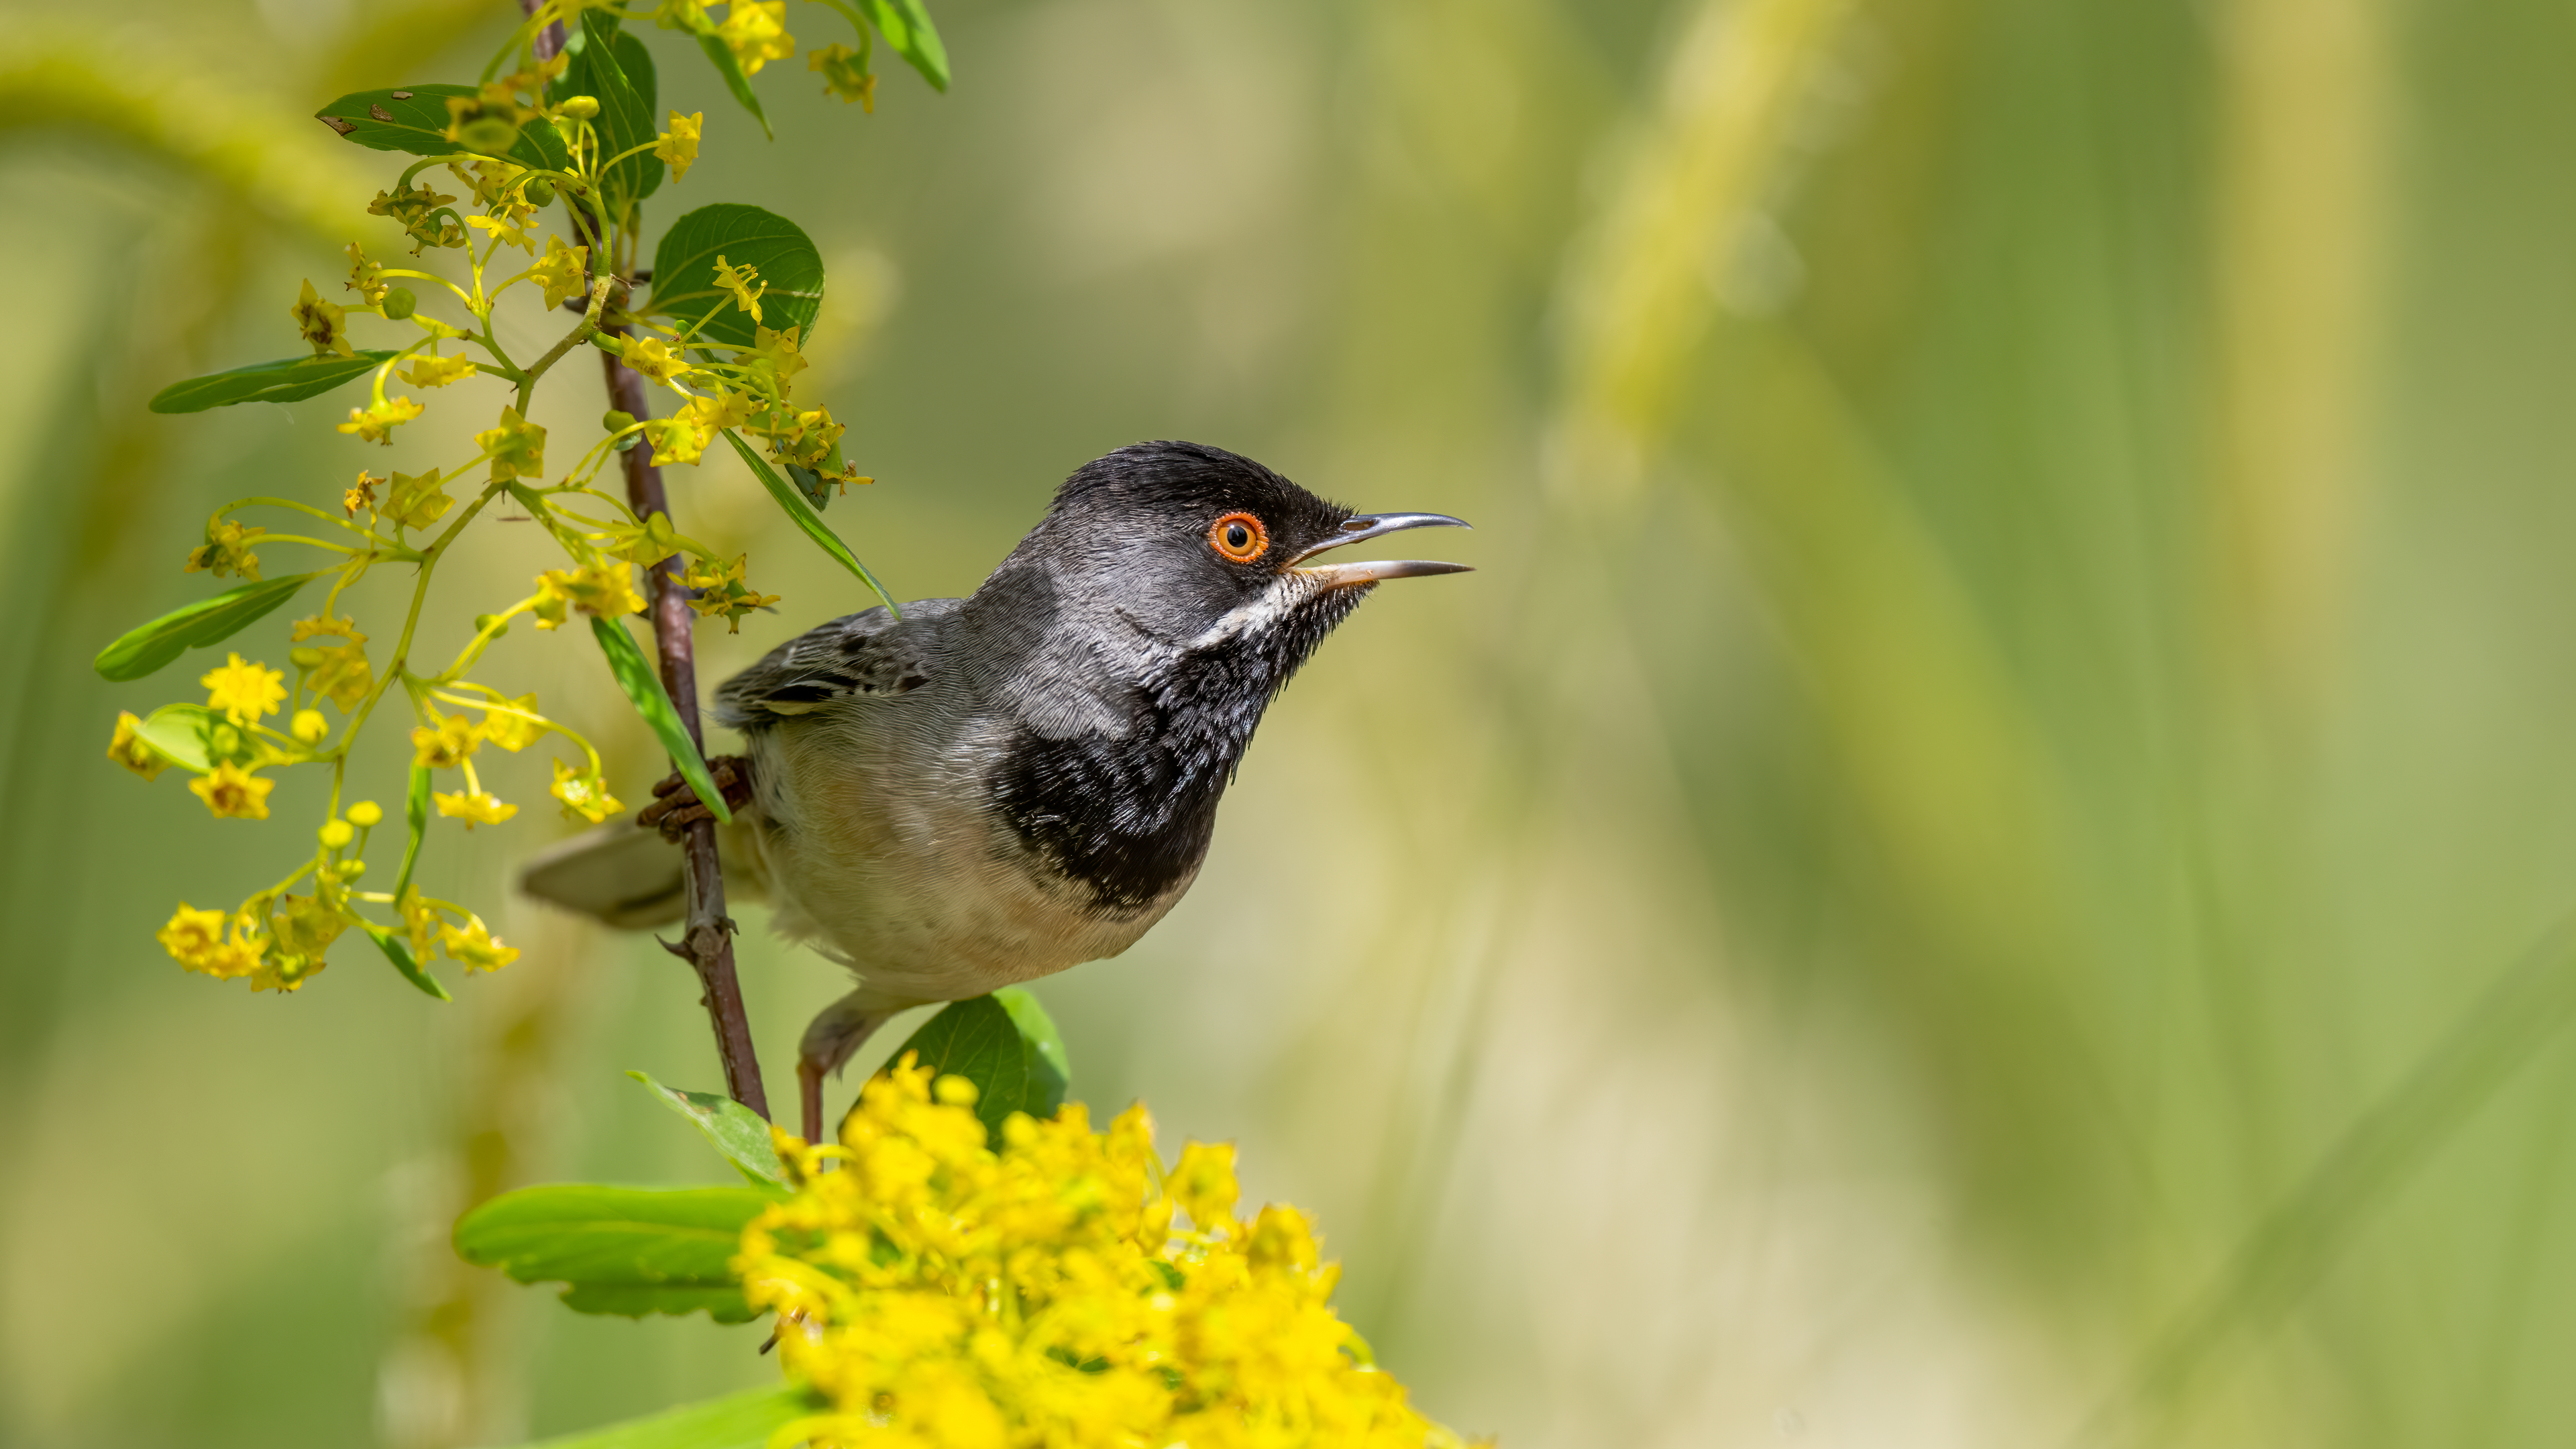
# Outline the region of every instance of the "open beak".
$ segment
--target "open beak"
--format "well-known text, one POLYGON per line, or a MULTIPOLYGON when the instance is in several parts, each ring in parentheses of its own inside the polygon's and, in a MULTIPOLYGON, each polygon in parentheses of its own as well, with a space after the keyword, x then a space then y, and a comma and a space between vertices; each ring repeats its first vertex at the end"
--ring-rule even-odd
MULTIPOLYGON (((1470 566, 1427 560, 1390 560, 1321 565, 1296 569, 1299 573, 1319 581, 1327 588, 1349 587, 1401 578, 1473 571, 1470 566)), ((1287 560, 1290 568, 1317 554, 1406 529, 1437 526, 1468 528, 1472 526, 1453 516, 1427 513, 1356 514, 1344 522, 1337 533, 1287 560)))

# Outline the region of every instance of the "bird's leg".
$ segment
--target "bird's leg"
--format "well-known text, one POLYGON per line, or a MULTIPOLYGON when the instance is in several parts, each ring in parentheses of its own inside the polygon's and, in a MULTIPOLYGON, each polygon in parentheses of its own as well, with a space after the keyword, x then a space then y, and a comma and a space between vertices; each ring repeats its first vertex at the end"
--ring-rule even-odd
POLYGON ((811 1023, 801 1039, 798 1067, 802 1135, 808 1143, 819 1142, 822 1129, 824 1078, 842 1068, 871 1035, 894 1015, 894 1011, 862 1004, 862 993, 853 993, 825 1008, 811 1023))
MULTIPOLYGON (((715 818, 681 774, 676 771, 653 787, 657 800, 636 817, 640 825, 657 830, 666 839, 678 844, 692 823, 715 818)), ((706 762, 729 811, 738 811, 750 804, 755 795, 751 762, 744 756, 715 756, 706 762)))

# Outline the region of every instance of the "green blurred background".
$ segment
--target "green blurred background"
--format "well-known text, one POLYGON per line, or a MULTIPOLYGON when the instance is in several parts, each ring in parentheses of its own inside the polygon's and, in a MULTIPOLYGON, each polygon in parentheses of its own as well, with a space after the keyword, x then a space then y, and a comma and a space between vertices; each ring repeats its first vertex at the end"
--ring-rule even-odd
MULTIPOLYGON (((2574 956, 2550 935, 2576 894, 2576 284, 2576 10, 2559 0, 950 0, 951 95, 889 68, 876 117, 828 101, 796 61, 759 77, 782 138, 770 145, 663 31, 664 100, 709 116, 704 159, 655 209, 749 200, 799 219, 831 267, 817 376, 870 474, 829 516, 904 598, 968 591, 1078 462, 1140 437, 1219 442, 1358 507, 1455 511, 1480 527, 1439 544, 1480 573, 1384 590, 1273 709, 1193 895, 1129 955, 1041 983, 1096 1108, 1148 1099, 1164 1134, 1240 1140, 1251 1194, 1316 1210, 1347 1273, 1341 1303, 1434 1416, 1514 1445, 2557 1445, 2576 1432, 2574 956)), ((345 943, 333 971, 287 1000, 182 974, 150 939, 176 898, 222 904, 273 877, 316 803, 286 784, 270 827, 209 819, 171 776, 148 788, 101 757, 114 714, 187 694, 189 678, 105 686, 86 661, 121 628, 204 591, 178 564, 215 501, 258 491, 330 499, 356 467, 441 462, 476 421, 437 407, 390 456, 332 433, 344 399, 156 418, 140 403, 170 379, 294 350, 285 311, 305 275, 332 290, 386 166, 306 118, 347 88, 466 76, 511 23, 499 0, 150 0, 89 8, 0 0, 0 274, 12 278, 0 392, 0 792, 12 820, 0 906, 0 1437, 23 1446, 463 1446, 562 1431, 768 1378, 754 1330, 578 1318, 447 1255, 445 1227, 477 1195, 534 1179, 711 1180, 712 1159, 619 1072, 711 1087, 718 1073, 684 967, 506 896, 509 864, 564 829, 539 807, 503 829, 439 835, 428 869, 528 954, 440 1007, 345 943)), ((781 611, 702 638, 708 680, 859 598, 728 463, 673 478, 684 526, 745 548, 781 611)), ((489 676, 603 732, 629 799, 662 771, 582 650, 513 637, 489 676)), ((743 968, 775 1100, 835 972, 752 931, 743 968)), ((521 589, 541 551, 500 523, 430 640, 521 589)), ((587 378, 540 399, 540 420, 584 437, 600 402, 587 378)), ((840 22, 801 6, 789 28, 820 45, 840 22)), ((540 762, 495 783, 541 801, 540 762)))

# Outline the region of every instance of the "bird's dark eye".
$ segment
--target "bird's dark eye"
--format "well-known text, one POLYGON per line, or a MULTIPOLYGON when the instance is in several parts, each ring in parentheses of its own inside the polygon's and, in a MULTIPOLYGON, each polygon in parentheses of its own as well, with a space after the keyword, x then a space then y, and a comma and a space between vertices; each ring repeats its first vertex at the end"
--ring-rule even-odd
POLYGON ((1210 527, 1208 536, 1212 547, 1224 558, 1237 563, 1251 563, 1267 551, 1268 541, 1266 528, 1257 517, 1249 513, 1235 512, 1219 517, 1210 527))

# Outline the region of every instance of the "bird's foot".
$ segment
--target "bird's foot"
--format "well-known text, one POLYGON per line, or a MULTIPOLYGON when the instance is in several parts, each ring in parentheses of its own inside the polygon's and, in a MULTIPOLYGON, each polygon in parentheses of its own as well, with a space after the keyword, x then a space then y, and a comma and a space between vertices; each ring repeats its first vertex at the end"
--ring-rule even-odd
MULTIPOLYGON (((677 771, 652 787, 657 800, 638 814, 638 824, 657 830, 666 839, 678 844, 692 824, 715 817, 683 777, 677 771)), ((708 759, 708 766, 729 811, 738 811, 750 804, 754 796, 751 763, 743 756, 721 756, 708 759)))

